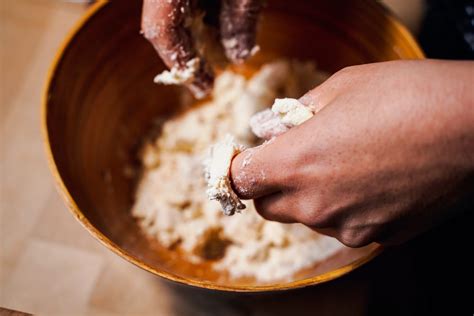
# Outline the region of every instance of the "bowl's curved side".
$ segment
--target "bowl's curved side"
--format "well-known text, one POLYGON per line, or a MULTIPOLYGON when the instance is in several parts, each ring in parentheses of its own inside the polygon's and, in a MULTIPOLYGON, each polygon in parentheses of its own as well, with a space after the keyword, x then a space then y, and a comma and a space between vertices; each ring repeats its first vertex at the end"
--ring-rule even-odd
MULTIPOLYGON (((180 283, 209 289, 240 292, 252 292, 275 291, 292 289, 325 282, 335 279, 353 270, 369 261, 382 251, 382 246, 373 245, 369 253, 352 262, 337 269, 312 277, 291 282, 274 285, 224 285, 202 280, 183 277, 176 274, 171 271, 158 269, 149 264, 137 256, 125 250, 94 225, 79 207, 59 170, 52 145, 48 116, 48 112, 56 76, 62 61, 71 45, 81 30, 86 27, 88 22, 111 3, 105 0, 95 3, 78 23, 70 33, 59 50, 48 74, 45 88, 43 93, 42 108, 41 129, 49 165, 60 192, 72 213, 83 226, 96 238, 109 249, 141 268, 164 278, 180 283)), ((423 54, 416 42, 404 26, 399 23, 394 17, 386 13, 385 15, 392 31, 400 33, 402 38, 406 38, 405 46, 409 48, 409 55, 415 58, 424 58, 423 54)), ((263 45, 272 45, 270 42, 263 45)))
MULTIPOLYGON (((86 12, 82 17, 70 31, 59 48, 55 57, 48 71, 42 97, 41 112, 41 132, 48 164, 56 184, 58 190, 70 211, 73 215, 86 230, 101 243, 109 249, 130 262, 145 270, 164 278, 184 284, 190 284, 189 281, 176 275, 160 271, 145 264, 139 259, 122 250, 119 246, 107 237, 93 225, 83 213, 75 201, 67 187, 60 173, 52 151, 47 119, 48 113, 48 104, 50 97, 51 86, 60 63, 69 45, 74 39, 79 32, 93 16, 110 3, 108 0, 97 0, 86 12)), ((218 288, 213 288, 211 284, 204 286, 200 284, 191 284, 213 289, 220 289, 218 288)))

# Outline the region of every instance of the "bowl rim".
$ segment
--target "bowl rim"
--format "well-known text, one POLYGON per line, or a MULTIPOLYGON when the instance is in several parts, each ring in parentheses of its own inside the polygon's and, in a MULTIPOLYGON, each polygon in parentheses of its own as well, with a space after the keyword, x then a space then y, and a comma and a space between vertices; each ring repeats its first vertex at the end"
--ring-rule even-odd
MULTIPOLYGON (((50 90, 60 64, 70 45, 74 41, 81 30, 91 19, 95 15, 109 4, 109 0, 97 0, 81 17, 67 34, 59 48, 48 70, 42 94, 41 107, 41 133, 49 167, 55 181, 56 187, 72 214, 90 234, 111 251, 135 265, 159 277, 182 284, 212 290, 217 290, 229 292, 271 292, 296 289, 327 282, 340 277, 354 270, 370 261, 383 251, 383 246, 378 244, 369 254, 337 269, 315 276, 286 283, 262 285, 225 285, 217 284, 207 281, 201 281, 184 277, 152 267, 124 250, 107 237, 94 226, 81 211, 65 184, 60 174, 53 154, 49 136, 47 117, 50 90)), ((390 21, 402 34, 408 41, 411 47, 419 58, 424 58, 424 54, 416 41, 404 25, 395 18, 391 11, 378 4, 384 11, 390 21)))

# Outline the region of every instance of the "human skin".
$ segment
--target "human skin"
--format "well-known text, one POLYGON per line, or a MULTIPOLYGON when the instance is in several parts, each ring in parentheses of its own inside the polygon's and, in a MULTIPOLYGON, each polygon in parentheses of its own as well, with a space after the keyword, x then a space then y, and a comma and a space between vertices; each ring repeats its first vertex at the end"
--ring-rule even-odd
POLYGON ((474 194, 474 62, 426 61, 396 61, 349 67, 338 72, 325 82, 302 97, 299 101, 319 111, 313 118, 281 135, 266 145, 245 151, 234 158, 231 168, 231 178, 235 190, 241 198, 254 200, 258 212, 266 219, 288 223, 302 223, 321 233, 335 237, 347 246, 358 247, 374 242, 385 244, 400 243, 430 228, 454 214, 448 206, 462 194, 474 194), (252 158, 242 162, 251 152, 252 158))
MULTIPOLYGON (((214 79, 214 74, 208 62, 198 51, 191 33, 189 20, 198 12, 198 0, 144 0, 142 15, 142 33, 151 43, 165 64, 170 68, 184 69, 187 62, 197 57, 201 60, 193 81, 186 85, 196 96, 204 96, 210 93, 214 79)), ((209 0, 203 2, 212 7, 220 6, 220 12, 216 12, 219 16, 220 39, 227 57, 232 63, 241 63, 251 56, 256 43, 256 31, 258 18, 262 5, 262 0, 219 0, 219 4, 209 0)))

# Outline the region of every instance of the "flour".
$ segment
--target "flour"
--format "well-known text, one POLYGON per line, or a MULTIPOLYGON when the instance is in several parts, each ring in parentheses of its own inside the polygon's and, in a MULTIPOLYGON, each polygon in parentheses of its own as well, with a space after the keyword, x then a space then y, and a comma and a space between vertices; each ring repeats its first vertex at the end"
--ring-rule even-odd
MULTIPOLYGON (((190 262, 211 261, 213 269, 227 272, 231 278, 252 277, 261 282, 269 282, 277 280, 291 280, 295 273, 333 255, 343 247, 336 239, 320 235, 301 224, 282 224, 265 220, 258 215, 252 201, 243 201, 246 211, 230 217, 224 215, 218 202, 208 200, 205 193, 207 186, 202 170, 202 162, 209 153, 208 149, 213 144, 226 141, 226 134, 235 135, 235 142, 251 148, 257 144, 247 122, 253 114, 266 108, 277 98, 286 97, 297 98, 320 82, 313 64, 283 61, 279 61, 263 66, 250 80, 227 70, 217 77, 211 100, 164 122, 160 135, 143 147, 141 157, 143 169, 136 193, 132 213, 144 231, 162 245, 172 249, 179 248, 190 262), (221 245, 211 253, 206 251, 208 244, 221 245)), ((243 163, 248 164, 252 158, 252 148, 243 152, 245 158, 243 163)), ((216 174, 226 174, 220 167, 216 174)), ((265 174, 255 174, 254 177, 265 177, 265 174)), ((239 147, 233 150, 243 150, 239 147)))

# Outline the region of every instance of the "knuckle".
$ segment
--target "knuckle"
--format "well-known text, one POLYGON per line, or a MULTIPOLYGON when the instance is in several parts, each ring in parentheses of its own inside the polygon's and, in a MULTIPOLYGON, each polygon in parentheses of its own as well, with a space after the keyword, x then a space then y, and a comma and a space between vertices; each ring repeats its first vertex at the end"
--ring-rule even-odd
POLYGON ((296 220, 301 223, 307 226, 314 228, 325 228, 333 226, 336 218, 338 214, 326 206, 324 201, 324 197, 317 193, 314 192, 311 194, 312 198, 308 198, 307 194, 300 194, 296 204, 297 209, 296 214, 296 220))
POLYGON ((298 209, 296 216, 296 220, 300 223, 307 226, 314 227, 318 227, 315 222, 314 215, 312 212, 305 211, 300 209, 298 209))
POLYGON ((345 245, 351 248, 359 248, 367 245, 371 243, 371 238, 370 234, 366 233, 362 233, 358 231, 354 230, 349 230, 342 232, 338 240, 345 245))
POLYGON ((257 212, 258 212, 260 216, 266 220, 270 221, 274 221, 274 218, 269 212, 263 211, 257 208, 257 212))
POLYGON ((333 85, 338 86, 342 86, 354 80, 359 76, 360 76, 360 68, 361 66, 356 65, 354 66, 349 66, 342 69, 338 71, 327 80, 333 85))
POLYGON ((312 208, 308 209, 303 206, 300 206, 297 212, 296 217, 297 221, 305 225, 310 227, 319 228, 330 227, 333 220, 333 217, 331 213, 325 211, 320 208, 312 208))
POLYGON ((260 216, 267 220, 273 221, 274 220, 274 216, 272 212, 272 208, 271 203, 268 203, 268 199, 266 198, 259 198, 254 200, 254 205, 256 209, 260 216))
POLYGON ((333 76, 333 78, 339 78, 337 79, 348 76, 354 71, 357 66, 348 66, 336 72, 333 76))

